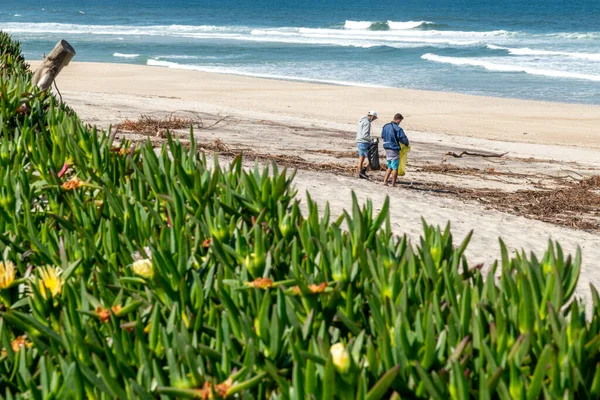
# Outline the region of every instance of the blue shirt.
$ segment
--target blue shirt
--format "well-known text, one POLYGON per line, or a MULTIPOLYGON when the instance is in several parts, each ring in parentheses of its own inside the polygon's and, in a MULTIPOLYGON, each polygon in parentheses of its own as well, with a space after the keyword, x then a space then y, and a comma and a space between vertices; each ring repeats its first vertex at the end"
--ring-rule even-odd
POLYGON ((409 145, 409 141, 406 135, 403 130, 399 125, 394 122, 390 122, 384 126, 382 130, 383 148, 390 150, 395 150, 399 151, 401 148, 400 144, 407 146, 409 145))

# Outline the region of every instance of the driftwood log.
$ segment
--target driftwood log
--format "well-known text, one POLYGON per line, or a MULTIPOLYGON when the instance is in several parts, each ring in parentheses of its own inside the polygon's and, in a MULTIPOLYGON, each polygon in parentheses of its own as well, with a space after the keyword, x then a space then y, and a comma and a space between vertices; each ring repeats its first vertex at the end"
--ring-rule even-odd
POLYGON ((59 74, 63 67, 67 66, 76 53, 73 47, 66 40, 60 40, 47 57, 44 60, 35 72, 33 76, 33 84, 38 86, 41 90, 45 90, 49 89, 58 74, 59 74))

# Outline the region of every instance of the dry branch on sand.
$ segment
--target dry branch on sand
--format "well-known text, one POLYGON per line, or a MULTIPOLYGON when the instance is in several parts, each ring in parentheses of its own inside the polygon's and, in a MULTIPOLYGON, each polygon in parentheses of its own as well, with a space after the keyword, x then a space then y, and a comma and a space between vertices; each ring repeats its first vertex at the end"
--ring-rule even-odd
POLYGON ((446 152, 443 157, 443 161, 445 162, 446 161, 448 156, 451 156, 457 158, 461 158, 466 155, 469 156, 473 156, 487 158, 498 158, 502 157, 508 153, 509 152, 501 153, 481 153, 465 151, 462 151, 462 152, 458 154, 454 152, 446 152))

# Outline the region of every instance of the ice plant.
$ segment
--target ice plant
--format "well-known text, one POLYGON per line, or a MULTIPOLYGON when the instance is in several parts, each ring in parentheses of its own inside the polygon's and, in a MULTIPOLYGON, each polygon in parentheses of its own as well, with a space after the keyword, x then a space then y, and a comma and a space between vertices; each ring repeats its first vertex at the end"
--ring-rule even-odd
POLYGON ((35 280, 35 285, 44 299, 46 298, 46 291, 49 291, 53 297, 58 296, 62 291, 63 282, 60 276, 61 271, 59 268, 52 266, 47 266, 39 269, 38 276, 35 280))
POLYGON ((14 281, 15 277, 15 265, 9 261, 4 262, 0 262, 0 290, 5 289, 11 286, 14 281))
POLYGON ((133 263, 132 268, 133 272, 137 275, 147 279, 151 279, 154 275, 153 265, 151 260, 147 259, 141 259, 133 263))
POLYGON ((331 346, 330 353, 332 357, 333 363, 336 369, 339 373, 344 374, 348 372, 350 368, 351 364, 350 354, 348 352, 344 344, 340 342, 331 346))

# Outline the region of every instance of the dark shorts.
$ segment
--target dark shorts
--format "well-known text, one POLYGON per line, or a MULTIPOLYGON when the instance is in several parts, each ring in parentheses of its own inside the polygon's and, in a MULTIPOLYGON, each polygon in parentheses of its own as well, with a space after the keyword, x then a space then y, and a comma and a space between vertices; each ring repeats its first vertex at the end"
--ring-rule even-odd
POLYGON ((357 143, 358 153, 359 157, 365 156, 366 158, 368 155, 368 151, 370 144, 368 143, 357 143))

